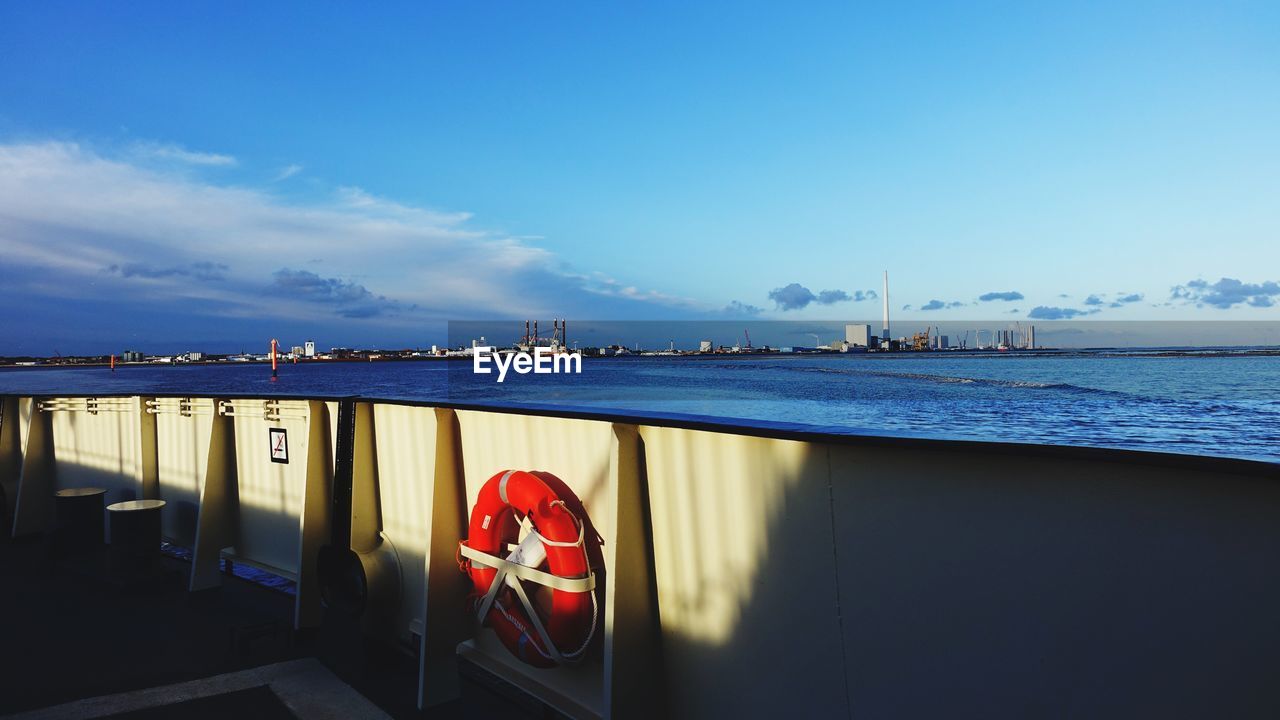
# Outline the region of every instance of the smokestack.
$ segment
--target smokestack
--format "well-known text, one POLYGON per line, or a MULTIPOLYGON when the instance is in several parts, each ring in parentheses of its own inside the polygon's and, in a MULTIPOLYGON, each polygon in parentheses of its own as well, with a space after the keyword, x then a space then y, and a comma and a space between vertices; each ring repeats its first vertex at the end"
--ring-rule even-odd
POLYGON ((888 274, 885 269, 883 283, 883 321, 882 338, 886 347, 890 338, 889 313, 889 305, 888 274))

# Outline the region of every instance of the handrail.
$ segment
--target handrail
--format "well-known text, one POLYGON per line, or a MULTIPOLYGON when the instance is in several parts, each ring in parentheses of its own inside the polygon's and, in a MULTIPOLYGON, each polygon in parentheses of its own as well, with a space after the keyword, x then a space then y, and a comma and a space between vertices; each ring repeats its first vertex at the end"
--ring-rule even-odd
POLYGON ((157 415, 162 414, 177 414, 183 416, 203 415, 208 416, 216 414, 216 410, 210 406, 203 404, 196 405, 190 397, 179 398, 175 406, 167 403, 175 398, 161 398, 149 399, 145 401, 145 411, 149 414, 157 415))
MULTIPOLYGON (((237 400, 217 400, 218 414, 227 417, 240 417, 257 416, 266 421, 279 421, 285 419, 292 419, 305 420, 309 418, 309 414, 301 413, 286 413, 281 411, 282 405, 280 400, 268 399, 257 401, 237 400)), ((291 404, 285 407, 290 410, 298 410, 303 409, 291 404)))
POLYGON ((95 415, 101 412, 127 412, 133 409, 132 403, 127 402, 127 398, 113 396, 109 397, 87 396, 85 397, 60 397, 38 402, 36 407, 42 412, 87 412, 95 415))

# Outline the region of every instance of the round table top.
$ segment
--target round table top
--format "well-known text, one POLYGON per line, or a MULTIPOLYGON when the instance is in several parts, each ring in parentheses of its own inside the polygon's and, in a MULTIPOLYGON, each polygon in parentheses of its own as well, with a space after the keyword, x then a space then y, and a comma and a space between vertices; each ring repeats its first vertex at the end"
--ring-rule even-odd
POLYGON ((141 500, 134 500, 115 503, 107 507, 107 511, 142 511, 162 508, 166 504, 164 500, 150 499, 145 499, 141 500))
POLYGON ((81 497, 105 494, 106 490, 101 488, 83 487, 85 488, 69 488, 56 491, 54 496, 61 497, 81 497))

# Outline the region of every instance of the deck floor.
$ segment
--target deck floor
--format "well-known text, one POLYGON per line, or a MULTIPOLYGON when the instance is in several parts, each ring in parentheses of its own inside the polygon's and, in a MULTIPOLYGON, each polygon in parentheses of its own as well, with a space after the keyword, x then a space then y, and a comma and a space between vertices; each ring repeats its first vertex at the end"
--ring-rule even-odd
POLYGON ((73 556, 55 556, 41 538, 0 540, 0 693, 0 716, 59 705, 73 701, 191 681, 291 660, 314 658, 336 676, 394 718, 547 717, 544 706, 475 668, 463 667, 461 700, 421 712, 416 709, 417 660, 396 649, 373 647, 362 639, 353 624, 329 618, 319 630, 296 634, 291 627, 293 596, 226 575, 221 588, 194 594, 185 591, 188 563, 163 556, 156 581, 142 587, 121 582, 109 574, 105 548, 73 556))

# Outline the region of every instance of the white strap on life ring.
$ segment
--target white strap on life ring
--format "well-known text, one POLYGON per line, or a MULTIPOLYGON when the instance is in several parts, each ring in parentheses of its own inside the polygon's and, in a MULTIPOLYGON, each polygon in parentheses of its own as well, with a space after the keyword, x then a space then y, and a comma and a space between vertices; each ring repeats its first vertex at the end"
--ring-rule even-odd
MULTIPOLYGON (((595 572, 589 572, 585 578, 569 578, 556 575, 510 560, 521 555, 526 544, 537 542, 556 547, 576 547, 584 544, 585 524, 574 518, 579 528, 579 536, 575 542, 552 541, 544 537, 530 525, 528 535, 505 559, 471 548, 464 543, 460 544, 460 555, 475 563, 498 571, 478 609, 477 618, 482 624, 495 603, 498 591, 505 585, 513 588, 525 609, 530 622, 550 654, 542 653, 558 664, 579 658, 593 639, 598 621, 598 610, 594 590, 596 586, 595 572), (550 637, 519 580, 527 580, 558 590, 569 592, 591 592, 593 615, 591 629, 582 646, 570 653, 561 653, 550 637)), ((500 493, 505 496, 505 482, 510 472, 500 481, 500 493)), ((508 620, 516 622, 498 602, 499 609, 508 620)))
POLYGON ((512 474, 516 472, 515 470, 509 470, 504 473, 499 482, 499 495, 502 502, 509 505, 510 503, 507 494, 507 488, 508 482, 512 474))
MULTIPOLYGON (((510 575, 555 589, 570 592, 589 592, 596 588, 595 573, 590 573, 584 578, 571 578, 559 576, 534 568, 507 560, 472 548, 464 544, 460 546, 460 555, 480 565, 496 569, 500 575, 510 575)), ((494 592, 492 586, 489 592, 494 592)), ((498 584, 496 579, 494 585, 498 584)))

